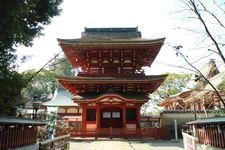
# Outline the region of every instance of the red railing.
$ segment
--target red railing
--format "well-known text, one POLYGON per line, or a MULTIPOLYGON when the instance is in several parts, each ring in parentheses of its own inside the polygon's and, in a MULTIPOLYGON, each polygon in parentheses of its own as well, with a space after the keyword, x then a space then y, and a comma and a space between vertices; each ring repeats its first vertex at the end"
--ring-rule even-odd
POLYGON ((1 150, 5 150, 11 148, 19 147, 21 146, 28 145, 36 143, 37 139, 37 127, 35 126, 29 126, 11 125, 9 126, 7 125, 3 126, 0 126, 0 148, 1 150))
POLYGON ((129 77, 142 77, 145 75, 142 73, 138 73, 132 74, 134 73, 130 74, 124 74, 120 73, 122 74, 117 73, 99 74, 101 73, 93 74, 83 73, 79 73, 78 76, 89 77, 123 77, 127 75, 129 75, 129 77))
POLYGON ((198 127, 197 127, 196 131, 196 135, 198 139, 199 144, 210 145, 221 148, 225 148, 225 125, 221 126, 222 125, 209 125, 211 126, 200 127, 202 128, 198 127))
MULTIPOLYGON (((141 138, 145 137, 161 139, 168 139, 169 137, 169 130, 166 128, 156 128, 138 129, 133 129, 115 128, 101 128, 97 129, 77 129, 70 131, 70 136, 73 137, 96 137, 94 138, 102 137, 113 138, 117 137, 124 138, 141 138)), ((58 135, 60 135, 59 132, 58 135)))
POLYGON ((225 125, 205 125, 203 126, 197 126, 195 127, 195 131, 193 131, 189 134, 185 133, 181 133, 183 134, 183 138, 185 150, 193 150, 198 148, 196 147, 198 143, 201 144, 216 147, 224 149, 225 147, 225 125), (193 134, 192 136, 193 132, 195 132, 195 137, 193 134))

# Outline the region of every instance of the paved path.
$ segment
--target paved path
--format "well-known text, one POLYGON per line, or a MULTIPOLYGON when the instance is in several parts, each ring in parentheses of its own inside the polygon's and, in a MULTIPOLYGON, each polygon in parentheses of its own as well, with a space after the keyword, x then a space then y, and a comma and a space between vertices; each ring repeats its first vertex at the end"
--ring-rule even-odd
POLYGON ((85 141, 79 140, 72 140, 70 143, 70 149, 73 150, 184 150, 182 140, 176 143, 174 142, 163 140, 136 140, 116 139, 111 139, 113 140, 107 139, 100 139, 96 140, 83 140, 85 141))

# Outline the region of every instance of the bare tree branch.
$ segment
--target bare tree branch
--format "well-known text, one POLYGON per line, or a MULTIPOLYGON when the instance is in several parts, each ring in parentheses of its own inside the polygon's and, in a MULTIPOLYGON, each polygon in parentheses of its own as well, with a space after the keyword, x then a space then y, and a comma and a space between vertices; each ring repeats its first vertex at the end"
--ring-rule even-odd
POLYGON ((221 26, 221 27, 225 28, 225 27, 222 23, 216 16, 216 15, 211 12, 207 9, 206 8, 204 4, 199 0, 198 0, 201 5, 205 11, 206 12, 210 14, 221 26))
POLYGON ((198 17, 200 21, 203 25, 205 30, 209 37, 213 42, 214 43, 219 55, 223 61, 225 65, 225 57, 224 57, 222 52, 217 42, 213 36, 212 35, 208 28, 208 27, 205 22, 198 10, 195 0, 189 0, 189 2, 190 6, 188 6, 194 8, 192 9, 191 9, 198 17))
POLYGON ((193 68, 194 68, 199 75, 212 87, 219 99, 223 105, 225 109, 225 103, 222 98, 218 91, 210 81, 203 75, 199 69, 198 69, 188 61, 186 57, 178 50, 181 48, 177 47, 179 48, 174 47, 174 49, 176 52, 178 54, 184 59, 187 64, 188 64, 193 68))
POLYGON ((221 5, 217 4, 215 0, 213 0, 213 2, 225 15, 225 10, 221 7, 219 6, 221 5))
POLYGON ((45 64, 36 72, 33 74, 32 75, 28 80, 27 83, 31 82, 45 67, 52 61, 56 58, 58 57, 61 52, 60 52, 57 54, 52 58, 45 64))

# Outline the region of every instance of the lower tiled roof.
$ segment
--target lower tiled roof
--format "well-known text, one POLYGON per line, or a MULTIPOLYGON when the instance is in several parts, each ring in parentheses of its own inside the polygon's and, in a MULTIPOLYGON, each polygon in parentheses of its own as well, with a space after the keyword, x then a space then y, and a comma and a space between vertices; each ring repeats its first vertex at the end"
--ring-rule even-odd
POLYGON ((131 99, 142 100, 146 100, 151 99, 146 95, 140 94, 136 92, 131 92, 121 93, 123 92, 119 93, 97 93, 96 95, 96 92, 88 92, 84 94, 79 94, 79 96, 83 97, 83 100, 88 99, 95 99, 106 94, 113 94, 121 96, 127 99, 131 99))

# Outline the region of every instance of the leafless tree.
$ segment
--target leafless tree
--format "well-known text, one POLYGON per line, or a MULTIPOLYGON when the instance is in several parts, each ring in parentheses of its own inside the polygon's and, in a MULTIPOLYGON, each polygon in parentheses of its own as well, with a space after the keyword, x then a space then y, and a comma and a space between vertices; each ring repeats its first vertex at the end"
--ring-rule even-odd
POLYGON ((185 7, 187 7, 189 12, 190 18, 199 20, 200 23, 206 37, 208 39, 212 42, 212 48, 208 48, 207 50, 211 51, 219 55, 225 65, 225 58, 223 53, 225 44, 225 39, 223 38, 225 34, 225 26, 223 22, 225 21, 225 3, 221 1, 217 0, 181 0, 185 7))

